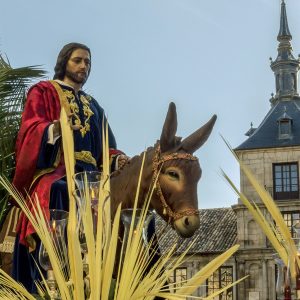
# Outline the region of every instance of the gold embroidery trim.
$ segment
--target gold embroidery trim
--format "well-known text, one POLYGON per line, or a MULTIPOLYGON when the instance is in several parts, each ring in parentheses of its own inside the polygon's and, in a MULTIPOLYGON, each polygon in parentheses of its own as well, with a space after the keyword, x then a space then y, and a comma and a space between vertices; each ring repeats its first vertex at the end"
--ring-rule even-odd
POLYGON ((83 107, 83 113, 85 117, 84 124, 84 126, 83 126, 79 116, 79 107, 77 103, 76 104, 76 99, 72 91, 63 89, 63 91, 67 99, 68 103, 64 103, 64 106, 68 105, 70 114, 68 115, 72 115, 72 119, 74 123, 75 126, 78 127, 81 133, 82 139, 89 130, 90 132, 90 126, 89 122, 92 115, 94 115, 93 111, 90 108, 90 102, 92 98, 91 97, 87 95, 88 96, 81 95, 80 98, 81 103, 82 101, 83 107))
POLYGON ((87 151, 83 151, 79 152, 75 152, 75 158, 76 160, 80 160, 86 163, 93 164, 91 165, 97 166, 97 164, 96 159, 92 156, 91 152, 87 151))
POLYGON ((83 105, 83 110, 85 118, 86 117, 84 125, 85 126, 80 129, 80 131, 83 138, 86 133, 88 131, 90 131, 90 126, 89 122, 92 115, 94 115, 93 111, 90 109, 90 105, 91 97, 82 95, 80 97, 80 101, 81 101, 83 105))

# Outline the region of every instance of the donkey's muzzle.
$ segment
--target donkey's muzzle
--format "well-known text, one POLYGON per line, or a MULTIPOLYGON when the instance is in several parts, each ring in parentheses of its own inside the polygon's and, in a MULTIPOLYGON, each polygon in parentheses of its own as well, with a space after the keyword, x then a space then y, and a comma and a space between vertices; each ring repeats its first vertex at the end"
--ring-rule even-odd
POLYGON ((186 238, 192 237, 195 232, 199 227, 200 226, 200 222, 199 215, 193 215, 189 216, 184 216, 181 218, 174 221, 174 227, 177 232, 181 237, 186 238))

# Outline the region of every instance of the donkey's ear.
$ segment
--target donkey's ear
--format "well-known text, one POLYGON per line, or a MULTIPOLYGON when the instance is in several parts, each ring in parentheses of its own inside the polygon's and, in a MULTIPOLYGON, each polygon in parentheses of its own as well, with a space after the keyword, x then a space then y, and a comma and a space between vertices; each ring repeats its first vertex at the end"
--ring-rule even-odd
POLYGON ((217 118, 217 117, 218 116, 214 115, 213 116, 208 122, 185 139, 184 139, 179 147, 179 148, 184 150, 185 151, 192 154, 204 144, 210 135, 214 125, 217 118))
POLYGON ((175 147, 176 141, 175 135, 177 130, 177 118, 176 107, 175 105, 172 101, 169 105, 169 107, 163 127, 160 139, 160 143, 161 151, 165 152, 175 147))

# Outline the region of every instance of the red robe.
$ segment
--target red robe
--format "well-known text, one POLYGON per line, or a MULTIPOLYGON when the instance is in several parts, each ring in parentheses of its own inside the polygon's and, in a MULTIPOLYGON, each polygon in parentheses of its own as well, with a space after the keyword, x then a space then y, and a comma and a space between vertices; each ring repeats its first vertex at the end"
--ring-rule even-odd
MULTIPOLYGON (((51 184, 66 174, 63 162, 52 172, 43 176, 36 180, 34 187, 30 189, 36 171, 36 167, 39 155, 41 143, 45 129, 54 121, 60 119, 60 101, 55 88, 49 81, 43 81, 31 87, 28 93, 27 98, 22 116, 22 124, 17 138, 15 151, 16 155, 16 166, 13 184, 25 198, 27 193, 31 195, 37 194, 41 207, 47 210, 49 204, 51 184)), ((20 233, 20 242, 25 244, 25 237, 35 232, 31 224, 22 212, 19 222, 18 229, 20 233)))
POLYGON ((53 85, 47 81, 43 81, 33 86, 28 92, 27 98, 22 116, 22 125, 18 134, 15 151, 16 157, 16 164, 15 175, 13 181, 14 186, 25 196, 25 191, 28 191, 33 179, 36 169, 42 138, 46 127, 55 120, 59 120, 60 116, 60 101, 57 93, 53 85))

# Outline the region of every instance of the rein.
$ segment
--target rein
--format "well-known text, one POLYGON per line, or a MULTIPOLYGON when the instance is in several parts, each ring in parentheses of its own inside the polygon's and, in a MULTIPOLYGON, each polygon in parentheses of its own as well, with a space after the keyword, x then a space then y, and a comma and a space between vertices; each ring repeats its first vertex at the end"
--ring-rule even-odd
POLYGON ((152 183, 155 189, 160 201, 163 208, 163 214, 169 216, 169 223, 172 219, 175 221, 185 216, 199 215, 199 211, 196 209, 188 209, 184 211, 180 212, 174 212, 171 208, 167 203, 163 194, 161 188, 158 178, 159 172, 164 162, 168 161, 173 160, 181 159, 194 161, 198 160, 198 158, 188 153, 171 153, 166 155, 162 155, 159 144, 155 150, 155 153, 153 159, 153 169, 152 167, 153 172, 152 183))

